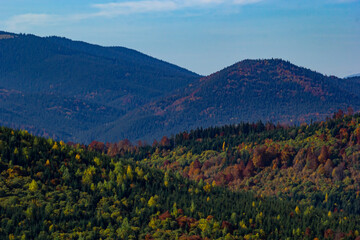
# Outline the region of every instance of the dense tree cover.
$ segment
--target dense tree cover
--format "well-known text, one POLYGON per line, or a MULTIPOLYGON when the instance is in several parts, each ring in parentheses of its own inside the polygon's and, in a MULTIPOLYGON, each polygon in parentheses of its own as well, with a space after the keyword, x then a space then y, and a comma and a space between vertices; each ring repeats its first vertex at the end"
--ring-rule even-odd
POLYGON ((278 239, 311 239, 338 238, 355 239, 359 235, 360 223, 360 216, 342 212, 329 211, 314 207, 307 203, 300 204, 290 201, 273 197, 256 196, 251 193, 230 191, 217 185, 216 181, 209 183, 202 180, 195 182, 182 177, 178 172, 162 171, 150 168, 144 163, 127 158, 112 157, 96 151, 87 150, 84 146, 70 144, 32 136, 25 131, 15 131, 8 128, 0 127, 0 213, 1 217, 0 228, 0 238, 5 239, 186 239, 278 239))
POLYGON ((342 83, 344 89, 348 89, 351 93, 356 95, 359 96, 360 96, 360 76, 355 76, 353 77, 344 78, 343 80, 342 83))
MULTIPOLYGON (((326 76, 308 69, 296 66, 287 61, 279 59, 266 59, 262 60, 244 60, 215 73, 205 77, 154 102, 127 114, 104 128, 113 133, 123 138, 142 139, 151 139, 185 130, 230 124, 236 124, 242 121, 249 122, 261 120, 265 122, 270 121, 290 124, 323 120, 328 116, 339 109, 346 109, 350 106, 356 110, 360 110, 359 80, 353 79, 342 79, 331 76, 326 76)), ((112 138, 97 138, 97 140, 107 140, 112 138)))
POLYGON ((220 127, 215 127, 184 132, 170 138, 164 137, 159 143, 155 142, 152 147, 148 146, 139 147, 131 145, 129 141, 121 141, 116 144, 101 144, 94 141, 89 147, 108 154, 112 156, 119 155, 133 158, 153 167, 174 171, 189 179, 206 182, 210 184, 214 182, 217 186, 226 186, 233 190, 251 190, 257 195, 275 196, 302 203, 307 203, 331 211, 343 211, 360 214, 360 201, 359 196, 360 184, 360 116, 350 109, 346 115, 341 111, 334 114, 333 118, 326 121, 289 127, 260 122, 252 124, 245 123, 220 127))
POLYGON ((85 130, 94 130, 98 127, 117 119, 125 113, 143 104, 166 95, 174 90, 187 85, 200 76, 187 70, 124 47, 104 47, 58 37, 38 37, 33 35, 8 33, 0 31, 0 93, 1 111, 5 113, 0 120, 1 125, 19 128, 24 127, 34 133, 41 134, 45 131, 58 139, 69 141, 79 141, 88 143, 92 136, 91 132, 85 134, 85 130))

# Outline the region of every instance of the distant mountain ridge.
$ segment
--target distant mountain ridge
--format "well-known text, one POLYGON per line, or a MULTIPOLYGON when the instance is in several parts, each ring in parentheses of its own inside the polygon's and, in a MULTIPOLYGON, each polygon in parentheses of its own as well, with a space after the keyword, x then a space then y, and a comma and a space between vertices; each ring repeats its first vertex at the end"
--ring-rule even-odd
POLYGON ((117 119, 128 111, 165 95, 194 81, 199 75, 179 67, 154 58, 133 50, 121 47, 104 47, 58 37, 40 37, 29 35, 0 32, 0 76, 1 100, 0 108, 2 117, 0 123, 7 126, 31 129, 37 134, 43 134, 66 140, 80 140, 74 137, 84 131, 117 119))
POLYGON ((13 35, 13 38, 2 39, 1 46, 1 72, 0 83, 2 87, 29 92, 45 92, 58 93, 90 99, 99 102, 107 102, 111 101, 119 107, 125 107, 123 102, 132 100, 132 104, 137 105, 185 85, 191 82, 194 78, 198 78, 198 75, 176 66, 156 59, 131 49, 120 47, 104 47, 57 37, 49 37, 43 38, 32 35, 13 35), (106 96, 102 96, 100 92, 105 92, 106 96))
POLYGON ((360 73, 356 74, 353 74, 346 77, 344 78, 351 78, 356 77, 360 77, 360 73))
POLYGON ((117 132, 117 136, 143 138, 148 139, 152 136, 161 137, 153 132, 169 135, 180 131, 209 126, 260 120, 292 124, 306 121, 323 119, 339 109, 345 109, 351 107, 358 111, 360 104, 359 85, 351 80, 325 76, 319 73, 300 67, 279 59, 269 60, 244 60, 211 75, 203 78, 172 94, 138 109, 130 112, 106 128, 101 128, 106 139, 108 138, 106 131, 113 133, 117 132), (148 129, 144 126, 156 126, 157 130, 153 128, 148 129))
POLYGON ((257 60, 244 60, 206 77, 202 77, 185 69, 154 58, 133 50, 121 47, 104 47, 59 37, 40 37, 29 35, 0 32, 0 125, 28 129, 35 134, 70 141, 87 143, 96 140, 116 142, 126 138, 131 140, 144 139, 148 141, 194 128, 250 121, 270 121, 294 124, 306 121, 323 119, 339 109, 351 107, 355 110, 360 110, 360 81, 357 77, 344 79, 326 76, 279 59, 257 60))

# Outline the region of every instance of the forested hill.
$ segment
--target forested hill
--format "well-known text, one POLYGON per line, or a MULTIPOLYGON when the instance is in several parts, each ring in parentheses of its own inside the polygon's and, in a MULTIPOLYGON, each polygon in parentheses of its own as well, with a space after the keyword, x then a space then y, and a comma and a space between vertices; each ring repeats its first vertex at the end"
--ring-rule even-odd
MULTIPOLYGON (((136 51, 122 47, 104 47, 58 37, 39 37, 32 35, 26 35, 10 34, 11 38, 1 39, 0 52, 1 52, 0 65, 1 74, 0 79, 0 86, 5 88, 14 89, 28 93, 51 93, 91 100, 103 104, 111 101, 114 106, 119 107, 126 102, 137 104, 163 95, 169 92, 192 82, 198 75, 176 66, 156 59, 136 51)), ((0 31, 0 35, 7 34, 0 31)))
POLYGON ((122 47, 104 47, 57 37, 40 37, 29 35, 0 32, 0 110, 1 114, 0 123, 9 126, 26 128, 39 135, 48 135, 67 140, 82 140, 86 142, 81 136, 81 132, 115 120, 130 110, 170 93, 174 90, 185 86, 197 79, 198 75, 182 68, 156 59, 136 51, 122 47))
MULTIPOLYGON (((7 239, 148 239, 181 239, 185 240, 228 239, 359 239, 360 219, 359 215, 344 211, 326 210, 322 207, 314 207, 311 202, 305 201, 301 203, 262 195, 255 196, 250 192, 233 192, 218 186, 218 180, 193 182, 181 176, 180 172, 162 171, 148 167, 147 160, 137 161, 129 157, 112 157, 90 150, 100 144, 93 144, 88 147, 70 144, 32 136, 25 131, 16 131, 8 128, 0 127, 0 239, 7 239)), ((164 155, 171 145, 165 140, 161 143, 164 151, 158 146, 152 157, 164 155)), ((251 130, 243 136, 251 136, 251 132, 261 134, 264 130, 244 125, 240 128, 251 130)), ((198 167, 201 162, 189 164, 191 169, 195 168, 193 173, 199 173, 198 167)), ((332 194, 324 198, 324 202, 332 202, 332 194)), ((186 157, 190 162, 192 154, 189 150, 186 157)), ((207 132, 197 131, 198 138, 207 132)), ((147 148, 142 148, 135 151, 137 155, 147 148)), ((179 143, 187 139, 193 142, 192 138, 178 139, 179 143)), ((203 156, 214 155, 211 151, 203 156)), ((177 152, 181 153, 183 148, 177 148, 177 152)), ((222 148, 228 150, 226 142, 222 148)), ((339 124, 341 120, 337 120, 334 124, 339 124)), ((213 160, 209 159, 211 168, 213 160)), ((178 154, 170 153, 174 157, 178 154)), ((306 134, 308 130, 303 129, 306 134)), ((172 161, 171 156, 167 158, 172 161)))
POLYGON ((360 92, 358 79, 354 78, 342 79, 326 76, 308 69, 296 66, 286 61, 277 59, 269 60, 244 60, 189 85, 188 87, 129 113, 113 124, 100 128, 96 135, 102 140, 116 140, 110 135, 115 133, 123 138, 138 139, 144 138, 149 140, 181 131, 198 127, 218 126, 225 124, 237 123, 241 121, 256 121, 260 120, 293 124, 324 119, 339 109, 346 109, 351 105, 355 111, 360 109, 360 92))
POLYGON ((94 140, 113 142, 123 139, 152 141, 166 135, 175 134, 180 131, 203 127, 216 126, 244 121, 268 121, 295 124, 323 119, 339 109, 347 109, 350 105, 355 110, 360 110, 360 86, 358 77, 342 79, 323 75, 279 59, 261 60, 244 60, 206 77, 201 76, 179 67, 123 47, 104 47, 59 37, 40 37, 29 35, 0 32, 0 124, 10 127, 25 129, 37 135, 77 142, 88 143, 94 140))
POLYGON ((341 83, 342 88, 343 88, 358 96, 360 96, 360 76, 355 76, 353 77, 349 77, 342 80, 341 83))
POLYGON ((182 132, 171 138, 164 137, 159 143, 154 142, 152 147, 148 146, 139 147, 133 146, 127 141, 121 141, 115 144, 106 145, 99 142, 93 142, 88 146, 92 149, 106 153, 111 156, 118 156, 131 157, 148 165, 168 171, 174 171, 189 179, 230 188, 235 191, 244 190, 251 191, 260 196, 271 196, 289 200, 299 203, 308 203, 331 212, 343 212, 360 214, 360 161, 360 113, 353 115, 351 109, 348 113, 338 112, 326 121, 304 124, 298 127, 293 127, 260 123, 244 123, 204 129, 201 128, 187 132, 182 132))

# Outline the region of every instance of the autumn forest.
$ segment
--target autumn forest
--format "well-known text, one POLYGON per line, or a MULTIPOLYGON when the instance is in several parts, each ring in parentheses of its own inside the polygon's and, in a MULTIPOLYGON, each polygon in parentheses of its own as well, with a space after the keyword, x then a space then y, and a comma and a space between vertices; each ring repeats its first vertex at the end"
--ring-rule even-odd
POLYGON ((260 239, 305 240, 360 240, 360 76, 344 78, 324 75, 281 59, 243 60, 208 76, 201 76, 188 70, 124 47, 105 47, 59 37, 40 37, 29 34, 0 32, 0 239, 19 240, 88 240, 133 239, 156 240, 168 239, 189 240, 255 240, 260 239))
POLYGON ((360 239, 359 195, 360 167, 359 163, 360 147, 360 114, 338 112, 325 121, 297 126, 276 125, 269 123, 244 123, 183 132, 169 138, 165 137, 159 142, 154 142, 151 146, 140 142, 136 146, 125 140, 110 145, 95 141, 88 145, 60 142, 33 136, 24 130, 15 130, 4 127, 0 128, 0 179, 1 183, 0 196, 0 235, 2 239, 196 239, 360 239))

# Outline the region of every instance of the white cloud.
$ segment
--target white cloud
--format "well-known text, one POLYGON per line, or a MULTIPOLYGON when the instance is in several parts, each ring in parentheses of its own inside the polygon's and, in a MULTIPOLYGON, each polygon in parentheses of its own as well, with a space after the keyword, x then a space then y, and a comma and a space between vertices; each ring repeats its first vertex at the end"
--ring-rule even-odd
POLYGON ((17 30, 22 29, 26 26, 37 25, 37 26, 48 25, 53 24, 57 22, 59 17, 54 15, 42 14, 34 14, 30 13, 28 14, 16 15, 5 21, 4 24, 5 25, 7 30, 17 30))
POLYGON ((360 0, 334 0, 335 3, 350 3, 357 2, 360 0))
POLYGON ((100 11, 96 14, 99 16, 113 16, 125 14, 138 13, 150 12, 171 11, 188 8, 195 7, 209 7, 218 5, 223 4, 234 5, 244 5, 257 3, 264 0, 144 0, 140 1, 136 1, 116 2, 101 4, 95 4, 91 6, 98 9, 100 11))
MULTIPOLYGON (((4 22, 0 27, 4 27, 6 30, 13 31, 21 31, 33 26, 46 26, 79 21, 99 17, 115 17, 121 15, 125 15, 137 13, 160 12, 169 12, 183 9, 194 8, 212 7, 222 5, 246 5, 253 4, 266 0, 147 0, 133 1, 129 0, 129 1, 94 4, 90 6, 96 10, 91 13, 63 15, 39 14, 30 13, 13 16, 4 22)), ((337 0, 340 1, 350 1, 348 0, 337 0)))
POLYGON ((328 4, 348 4, 353 3, 360 2, 360 0, 324 0, 323 3, 328 4))
POLYGON ((253 4, 263 1, 261 0, 234 0, 233 2, 236 4, 242 5, 253 4))
POLYGON ((99 4, 95 4, 92 6, 100 11, 95 15, 100 16, 113 16, 126 14, 137 13, 149 12, 170 11, 175 10, 179 7, 175 1, 169 1, 146 0, 144 1, 132 1, 115 3, 99 4))

